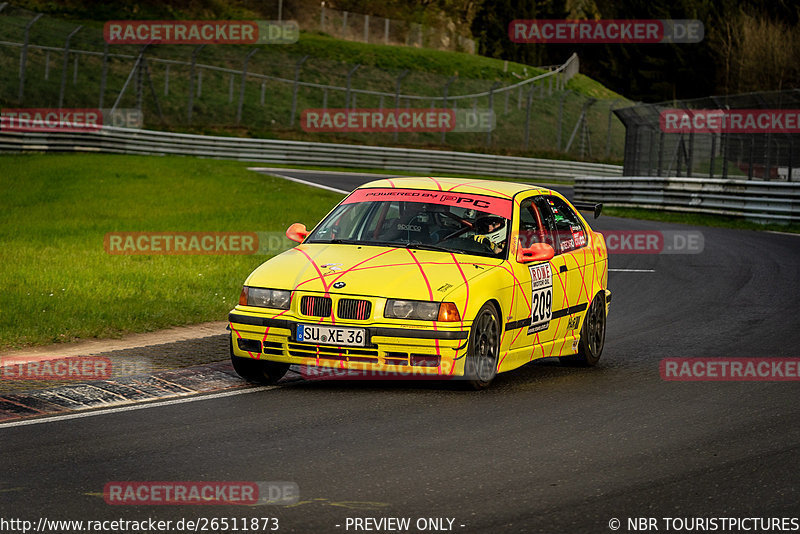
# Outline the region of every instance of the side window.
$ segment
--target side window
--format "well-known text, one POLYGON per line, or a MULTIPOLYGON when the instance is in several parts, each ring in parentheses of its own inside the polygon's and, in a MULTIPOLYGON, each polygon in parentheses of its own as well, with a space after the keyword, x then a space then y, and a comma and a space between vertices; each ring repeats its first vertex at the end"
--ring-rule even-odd
POLYGON ((533 199, 529 198, 522 201, 520 205, 520 218, 519 235, 521 246, 526 248, 535 243, 542 242, 543 230, 541 222, 541 216, 533 203, 533 199))
POLYGON ((547 201, 553 216, 553 222, 555 226, 555 241, 558 246, 557 250, 561 253, 565 253, 585 246, 587 241, 585 230, 579 218, 566 202, 560 198, 553 196, 548 196, 547 201))
POLYGON ((550 206, 543 196, 536 196, 522 201, 520 205, 520 239, 523 246, 527 247, 534 243, 547 243, 557 249, 557 245, 553 237, 554 231, 554 225, 550 206))

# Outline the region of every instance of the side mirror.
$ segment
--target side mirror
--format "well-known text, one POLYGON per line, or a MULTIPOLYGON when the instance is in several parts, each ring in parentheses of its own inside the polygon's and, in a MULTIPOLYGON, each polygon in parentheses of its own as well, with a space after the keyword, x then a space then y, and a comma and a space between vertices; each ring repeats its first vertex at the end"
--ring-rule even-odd
POLYGON ((521 263, 527 263, 537 261, 546 261, 552 259, 555 254, 554 248, 550 245, 546 243, 535 243, 527 248, 518 247, 517 256, 517 261, 521 263))
POLYGON ((286 231, 286 237, 291 240, 300 243, 302 243, 309 233, 304 224, 300 223, 293 223, 286 231))

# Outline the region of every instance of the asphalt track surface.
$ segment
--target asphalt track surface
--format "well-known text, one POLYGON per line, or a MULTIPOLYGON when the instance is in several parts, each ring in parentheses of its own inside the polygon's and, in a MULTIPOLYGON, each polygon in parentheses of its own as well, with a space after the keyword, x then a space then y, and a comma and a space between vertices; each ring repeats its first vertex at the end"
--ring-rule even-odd
MULTIPOLYGON (((611 255, 611 268, 643 271, 611 271, 609 285, 614 293, 603 356, 598 367, 590 369, 564 368, 552 362, 535 363, 499 376, 487 392, 467 392, 436 383, 297 382, 226 397, 0 429, 3 472, 0 484, 0 516, 28 519, 171 519, 205 517, 279 517, 281 532, 315 533, 346 532, 346 517, 410 517, 413 525, 417 518, 454 518, 454 532, 610 532, 609 520, 619 518, 626 533, 628 517, 656 517, 663 532, 663 517, 797 517, 800 513, 800 384, 796 382, 664 382, 659 376, 659 360, 668 357, 798 357, 800 237, 703 227, 705 252, 691 255, 611 255), (293 481, 299 485, 302 500, 295 506, 108 506, 100 495, 107 481, 293 481)), ((598 229, 691 229, 685 226, 602 217, 592 223, 598 229)), ((293 175, 348 189, 367 179, 304 172, 293 175)))

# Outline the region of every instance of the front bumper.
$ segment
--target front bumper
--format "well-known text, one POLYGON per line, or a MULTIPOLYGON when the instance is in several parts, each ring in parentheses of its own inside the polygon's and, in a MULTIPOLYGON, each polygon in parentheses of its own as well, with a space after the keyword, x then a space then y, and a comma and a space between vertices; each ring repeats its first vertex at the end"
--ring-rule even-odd
POLYGON ((328 368, 402 375, 407 376, 463 376, 469 329, 469 324, 451 323, 444 328, 440 322, 427 328, 409 328, 395 324, 366 324, 362 321, 338 321, 333 325, 329 322, 318 323, 326 326, 338 326, 364 329, 366 334, 366 347, 342 347, 330 345, 318 345, 296 341, 296 327, 298 323, 308 324, 317 322, 288 316, 272 316, 235 310, 229 314, 233 351, 234 356, 287 363, 307 368, 328 368))

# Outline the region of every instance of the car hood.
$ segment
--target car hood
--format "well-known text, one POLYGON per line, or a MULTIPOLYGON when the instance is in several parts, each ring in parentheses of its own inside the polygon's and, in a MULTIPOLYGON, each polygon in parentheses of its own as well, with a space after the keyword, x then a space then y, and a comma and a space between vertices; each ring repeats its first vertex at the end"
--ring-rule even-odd
POLYGON ((307 291, 421 300, 440 300, 472 278, 483 274, 501 264, 502 260, 485 257, 443 252, 384 247, 334 244, 303 244, 272 258, 257 268, 244 283, 249 286, 307 291))

